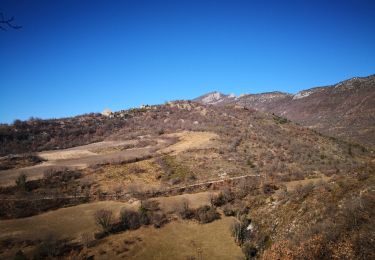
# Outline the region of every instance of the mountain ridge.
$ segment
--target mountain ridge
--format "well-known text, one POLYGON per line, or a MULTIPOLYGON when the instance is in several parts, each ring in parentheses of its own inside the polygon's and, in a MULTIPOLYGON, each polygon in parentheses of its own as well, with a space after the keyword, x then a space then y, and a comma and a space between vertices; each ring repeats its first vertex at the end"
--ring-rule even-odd
MULTIPOLYGON (((216 92, 220 94, 220 102, 208 103, 212 105, 234 104, 285 117, 288 119, 331 136, 343 138, 349 141, 359 143, 368 147, 375 147, 375 115, 375 74, 364 77, 354 77, 331 85, 315 87, 300 91, 294 94, 277 91, 268 92, 256 94, 247 94, 232 98, 227 98, 228 95, 216 92)), ((204 103, 202 99, 203 95, 193 100, 199 102, 204 103)))

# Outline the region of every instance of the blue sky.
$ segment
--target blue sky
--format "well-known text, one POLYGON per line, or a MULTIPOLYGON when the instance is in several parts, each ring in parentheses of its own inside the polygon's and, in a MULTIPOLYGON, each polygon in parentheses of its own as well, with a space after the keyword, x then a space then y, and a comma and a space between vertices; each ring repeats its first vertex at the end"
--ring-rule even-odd
POLYGON ((366 76, 375 73, 375 1, 193 1, 119 1, 74 1, 0 0, 0 11, 7 16, 15 16, 15 23, 24 27, 20 30, 0 31, 0 122, 11 122, 15 119, 27 119, 31 117, 54 118, 101 111, 105 108, 116 110, 147 104, 156 104, 175 99, 189 99, 214 90, 226 93, 256 93, 277 90, 294 93, 310 87, 331 84, 355 76, 366 76))

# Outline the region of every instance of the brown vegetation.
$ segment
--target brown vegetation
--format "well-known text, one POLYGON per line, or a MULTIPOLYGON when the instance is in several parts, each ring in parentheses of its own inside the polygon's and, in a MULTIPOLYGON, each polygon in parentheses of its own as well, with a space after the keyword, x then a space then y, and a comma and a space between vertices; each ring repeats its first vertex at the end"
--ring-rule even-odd
MULTIPOLYGON (((97 223, 100 231, 75 228, 75 232, 69 231, 82 244, 74 251, 82 256, 86 252, 105 255, 105 246, 116 237, 126 237, 128 242, 119 246, 118 255, 136 257, 137 244, 142 242, 130 236, 144 232, 164 234, 164 230, 178 222, 188 226, 199 224, 205 230, 217 223, 226 223, 225 230, 233 235, 233 242, 240 246, 244 255, 248 258, 279 259, 308 259, 349 258, 365 259, 372 257, 374 195, 371 188, 374 184, 373 154, 359 146, 327 137, 278 117, 231 105, 218 107, 202 106, 193 102, 180 101, 152 108, 116 112, 111 118, 93 115, 57 120, 19 122, 7 127, 7 138, 2 137, 4 153, 27 149, 33 150, 54 149, 64 142, 64 147, 103 139, 122 142, 122 146, 105 147, 94 156, 59 159, 75 163, 90 162, 91 166, 80 170, 66 169, 38 172, 44 178, 37 180, 21 175, 15 175, 11 186, 0 188, 0 212, 2 218, 16 218, 35 215, 50 210, 96 200, 117 200, 134 202, 130 208, 119 202, 118 209, 99 207, 84 214, 91 216, 86 222, 97 223), (125 152, 135 156, 128 160, 113 157, 125 152), (86 131, 92 126, 92 133, 86 134, 77 130, 79 125, 86 131), (149 151, 142 157, 134 155, 141 149, 149 151), (36 138, 34 143, 28 143, 28 132, 36 138), (21 133, 26 140, 18 142, 17 133, 21 133), (207 191, 201 197, 196 191, 207 191), (155 199, 149 198, 162 195, 167 197, 155 199), (233 222, 233 226, 228 225, 227 218, 233 222), (107 158, 107 162, 98 159, 107 158)), ((49 253, 42 250, 40 256, 63 257, 65 253, 49 253)), ((22 246, 14 244, 10 248, 31 256, 22 246)), ((29 219, 16 219, 21 223, 43 216, 39 215, 29 219)), ((73 244, 66 242, 64 246, 51 248, 71 248, 73 244)), ((191 252, 183 257, 196 257, 191 252)), ((99 205, 113 205, 107 201, 99 205)), ((147 251, 138 254, 150 256, 147 251)), ((151 246, 156 243, 146 239, 151 246)))

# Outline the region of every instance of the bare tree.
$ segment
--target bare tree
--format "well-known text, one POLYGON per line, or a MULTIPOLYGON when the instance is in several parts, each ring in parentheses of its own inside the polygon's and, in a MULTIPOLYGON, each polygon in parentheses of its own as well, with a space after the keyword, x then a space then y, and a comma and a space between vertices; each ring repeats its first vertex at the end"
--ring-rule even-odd
POLYGON ((14 20, 14 17, 8 18, 9 19, 5 18, 5 17, 3 13, 0 13, 0 29, 3 30, 7 30, 7 28, 17 29, 21 29, 23 27, 21 26, 15 25, 13 24, 14 20))

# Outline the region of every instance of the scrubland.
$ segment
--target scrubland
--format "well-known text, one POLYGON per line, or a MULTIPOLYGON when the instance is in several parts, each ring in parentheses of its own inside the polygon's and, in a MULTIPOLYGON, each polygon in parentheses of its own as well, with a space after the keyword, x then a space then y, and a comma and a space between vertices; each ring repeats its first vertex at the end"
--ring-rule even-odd
POLYGON ((372 259, 374 238, 374 179, 375 159, 371 150, 366 147, 329 137, 274 115, 261 113, 254 110, 232 105, 216 107, 184 101, 177 101, 163 105, 117 112, 109 117, 93 114, 72 118, 53 120, 31 120, 1 127, 2 153, 0 177, 0 236, 1 258, 23 257, 38 259, 42 258, 91 259, 273 259, 372 259), (18 154, 13 160, 11 154, 18 154))

